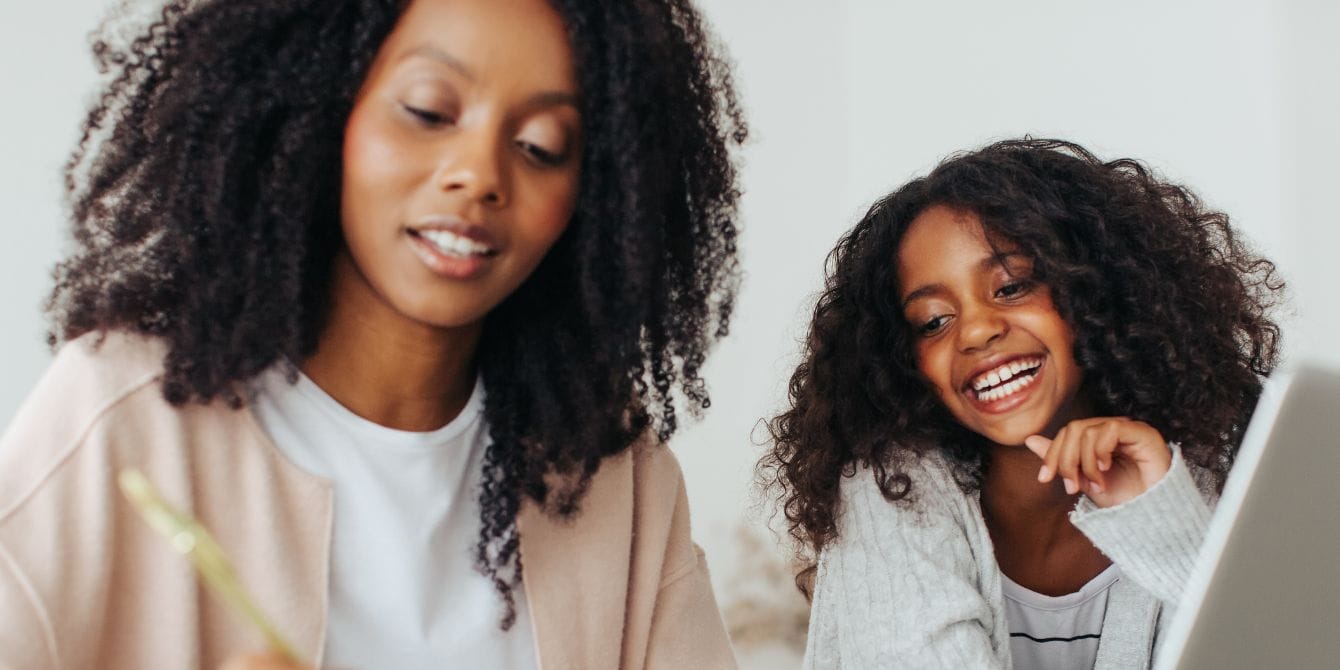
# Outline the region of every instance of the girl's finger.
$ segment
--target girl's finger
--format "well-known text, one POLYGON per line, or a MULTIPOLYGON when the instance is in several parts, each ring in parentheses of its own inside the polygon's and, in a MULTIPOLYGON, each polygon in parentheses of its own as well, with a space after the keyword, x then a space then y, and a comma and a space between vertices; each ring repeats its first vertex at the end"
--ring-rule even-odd
MULTIPOLYGON (((1101 432, 1087 431, 1085 443, 1080 451, 1080 469, 1084 477, 1090 481, 1092 487, 1096 487, 1096 492, 1101 492, 1105 486, 1105 480, 1103 476, 1103 472, 1099 467, 1099 455, 1101 451, 1101 446, 1112 431, 1105 429, 1101 432)), ((1086 487, 1086 492, 1092 489, 1086 487)), ((1114 434, 1111 439, 1115 442, 1114 434)))
POLYGON ((1044 459, 1043 471, 1040 474, 1040 481, 1044 482, 1050 482, 1060 474, 1058 466, 1061 452, 1064 450, 1069 433, 1067 427, 1063 427, 1052 440, 1044 459), (1044 479, 1042 473, 1046 475, 1044 479))
POLYGON ((1080 453, 1084 448, 1087 432, 1083 427, 1077 428, 1072 425, 1065 430, 1065 438, 1061 439, 1058 433, 1058 439, 1053 446, 1053 451, 1058 451, 1056 465, 1058 474, 1063 477, 1066 491, 1072 495, 1078 493, 1083 485, 1082 474, 1079 467, 1080 453))
POLYGON ((1095 449, 1095 456, 1101 469, 1105 472, 1110 470, 1115 452, 1122 446, 1122 430, 1119 424, 1113 423, 1110 430, 1111 438, 1103 441, 1098 444, 1095 449))
POLYGON ((1024 445, 1045 463, 1039 469, 1038 478, 1038 482, 1045 482, 1050 481, 1052 474, 1045 462, 1047 455, 1053 440, 1040 435, 1028 436, 1024 441, 1024 445))

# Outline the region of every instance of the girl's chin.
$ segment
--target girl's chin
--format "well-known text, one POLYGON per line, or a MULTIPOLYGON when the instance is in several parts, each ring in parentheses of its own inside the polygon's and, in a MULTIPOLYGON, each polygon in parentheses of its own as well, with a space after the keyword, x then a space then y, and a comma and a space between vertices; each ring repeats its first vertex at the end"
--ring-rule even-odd
POLYGON ((1021 424, 1007 427, 980 427, 975 432, 993 444, 1011 447, 1015 446, 1024 447, 1024 439, 1034 435, 1048 435, 1046 425, 1040 424, 1035 425, 1020 423, 1021 424))

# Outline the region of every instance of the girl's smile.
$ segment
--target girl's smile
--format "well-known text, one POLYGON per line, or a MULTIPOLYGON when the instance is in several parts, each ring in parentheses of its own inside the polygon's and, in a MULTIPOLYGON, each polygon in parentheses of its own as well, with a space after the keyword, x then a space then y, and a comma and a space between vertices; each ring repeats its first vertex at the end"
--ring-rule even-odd
POLYGON ((971 374, 964 390, 965 395, 985 412, 998 413, 1009 411, 1028 399, 1034 389, 1034 384, 1041 376, 1046 360, 1044 356, 1027 355, 1021 356, 1003 355, 981 366, 982 371, 971 374))
POLYGON ((1052 306, 1049 288, 1032 280, 1032 261, 1003 243, 991 244, 976 214, 935 205, 925 210, 912 222, 899 247, 897 257, 900 297, 906 320, 916 333, 915 350, 920 374, 959 423, 998 444, 1019 445, 1031 434, 1051 434, 1074 416, 1083 373, 1073 359, 1073 331, 1052 306))

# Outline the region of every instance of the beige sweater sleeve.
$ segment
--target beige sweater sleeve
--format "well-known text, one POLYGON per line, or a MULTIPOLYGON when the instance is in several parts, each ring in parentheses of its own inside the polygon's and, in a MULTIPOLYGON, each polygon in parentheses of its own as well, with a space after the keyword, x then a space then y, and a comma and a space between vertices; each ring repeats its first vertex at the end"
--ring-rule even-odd
POLYGON ((57 655, 54 631, 47 613, 38 593, 4 545, 0 543, 0 604, 0 666, 0 670, 11 670, 49 668, 53 669, 62 667, 57 655))
POLYGON ((672 670, 688 668, 696 670, 729 670, 737 667, 736 659, 715 599, 703 551, 692 540, 686 488, 678 466, 674 463, 673 471, 676 481, 675 502, 669 525, 665 557, 647 641, 647 650, 644 667, 648 670, 672 670))

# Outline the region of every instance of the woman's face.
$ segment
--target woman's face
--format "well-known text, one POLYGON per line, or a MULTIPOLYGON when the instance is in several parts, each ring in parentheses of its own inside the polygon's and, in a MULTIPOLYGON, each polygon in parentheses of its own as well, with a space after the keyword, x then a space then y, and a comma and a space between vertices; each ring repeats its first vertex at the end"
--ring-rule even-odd
POLYGON ((1055 309, 1047 286, 1032 281, 1032 260, 1003 244, 993 249, 976 214, 934 205, 915 218, 902 240, 897 255, 899 297, 912 332, 919 371, 947 409, 963 425, 999 445, 1020 445, 1030 434, 1050 435, 1076 416, 1082 372, 1073 358, 1073 331, 1055 309))
POLYGON ((358 286, 364 286, 397 313, 416 322, 439 328, 473 326, 514 291, 532 272, 569 223, 577 195, 582 144, 576 75, 563 20, 545 0, 413 0, 377 53, 347 123, 343 150, 342 229, 358 286))

